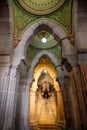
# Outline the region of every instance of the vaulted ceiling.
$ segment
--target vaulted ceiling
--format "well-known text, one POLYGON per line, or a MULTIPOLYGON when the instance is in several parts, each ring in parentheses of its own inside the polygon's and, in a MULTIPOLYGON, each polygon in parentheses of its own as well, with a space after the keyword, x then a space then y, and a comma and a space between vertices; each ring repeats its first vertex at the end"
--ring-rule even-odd
POLYGON ((62 6, 63 6, 63 4, 67 1, 65 0, 17 0, 18 5, 26 11, 32 14, 41 16, 42 15, 46 15, 52 13, 57 10, 62 6))
MULTIPOLYGON (((62 27, 67 34, 70 35, 73 33, 73 0, 13 0, 12 2, 13 8, 14 24, 14 35, 15 41, 14 45, 17 46, 19 41, 20 39, 21 41, 21 38, 23 34, 23 33, 26 29, 28 27, 32 24, 39 21, 39 20, 44 19, 42 20, 46 19, 50 21, 52 21, 62 27), (41 10, 40 12, 36 14, 34 14, 34 12, 30 11, 29 10, 30 7, 31 7, 33 6, 32 11, 33 9, 34 8, 42 10, 41 9, 47 12, 43 13, 45 15, 41 14, 41 10), (49 14, 47 11, 52 7, 54 8, 55 3, 57 3, 56 11, 55 9, 50 10, 49 14), (30 4, 32 6, 29 7, 30 4), (44 8, 45 3, 46 5, 44 8), (40 7, 40 8, 38 7, 39 5, 40 7), (49 3, 51 4, 48 4, 49 3), (44 9, 45 8, 47 9, 44 9)), ((34 9, 35 12, 37 11, 34 9)))
MULTIPOLYGON (((37 22, 37 24, 40 19, 47 19, 48 21, 52 21, 62 27, 63 29, 67 34, 67 36, 69 36, 73 34, 73 24, 72 20, 73 16, 73 0, 13 0, 12 5, 13 3, 14 23, 14 37, 15 41, 14 46, 17 46, 22 37, 23 34, 25 30, 33 24, 33 23, 37 22)), ((52 54, 60 61, 61 61, 61 48, 58 42, 59 41, 54 40, 54 38, 52 34, 47 31, 43 29, 42 31, 38 32, 33 36, 33 40, 29 44, 29 46, 27 50, 27 59, 28 63, 31 63, 35 56, 40 53, 40 52, 45 50, 46 51, 52 54), (48 42, 44 43, 41 41, 43 36, 43 33, 47 39, 47 41, 48 42)))

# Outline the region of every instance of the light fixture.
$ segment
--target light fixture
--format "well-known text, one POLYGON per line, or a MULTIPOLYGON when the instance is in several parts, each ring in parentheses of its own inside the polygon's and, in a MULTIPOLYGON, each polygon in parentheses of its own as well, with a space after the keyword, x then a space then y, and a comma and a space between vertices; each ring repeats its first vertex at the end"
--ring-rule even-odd
POLYGON ((47 73, 47 70, 44 70, 44 73, 47 73))
POLYGON ((44 42, 45 44, 47 40, 44 36, 42 39, 43 44, 44 42))
POLYGON ((39 32, 39 35, 38 35, 41 39, 42 42, 45 43, 47 42, 47 38, 49 37, 49 33, 48 32, 43 30, 44 31, 39 32))

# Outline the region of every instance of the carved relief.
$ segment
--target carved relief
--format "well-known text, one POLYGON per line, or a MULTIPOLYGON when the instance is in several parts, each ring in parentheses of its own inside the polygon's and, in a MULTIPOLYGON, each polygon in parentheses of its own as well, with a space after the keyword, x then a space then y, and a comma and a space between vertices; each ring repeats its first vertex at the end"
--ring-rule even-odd
POLYGON ((42 97, 48 99, 52 94, 55 90, 55 89, 53 85, 53 81, 49 74, 47 73, 42 72, 41 76, 39 77, 38 84, 38 90, 41 94, 42 97))

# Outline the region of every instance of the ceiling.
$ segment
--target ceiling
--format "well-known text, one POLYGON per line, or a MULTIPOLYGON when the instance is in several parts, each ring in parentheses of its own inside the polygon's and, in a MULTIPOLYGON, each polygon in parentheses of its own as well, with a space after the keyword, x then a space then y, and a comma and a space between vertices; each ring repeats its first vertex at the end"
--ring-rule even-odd
POLYGON ((21 8, 29 13, 36 15, 41 15, 39 16, 43 15, 46 15, 54 12, 60 8, 66 1, 67 0, 15 0, 17 3, 21 8))
POLYGON ((14 31, 15 29, 14 33, 15 39, 14 44, 15 48, 18 44, 19 43, 19 39, 21 39, 25 30, 33 24, 35 23, 39 23, 40 20, 46 20, 56 23, 63 28, 65 32, 69 35, 72 34, 73 28, 72 30, 72 25, 73 25, 71 20, 72 20, 73 13, 72 8, 73 10, 73 0, 12 0, 13 2, 12 1, 13 9, 14 25, 14 31), (52 9, 54 6, 56 2, 57 8, 56 7, 56 5, 54 9, 52 9), (27 10, 31 7, 33 7, 32 10, 27 10), (30 5, 31 2, 33 6, 34 5, 34 7, 32 6, 28 6, 30 5), (37 10, 40 9, 40 11, 38 14, 37 10), (42 10, 46 12, 42 13, 42 10), (46 4, 48 3, 50 2, 50 4, 46 4), (38 7, 39 5, 40 7, 40 8, 38 7), (36 10, 34 9, 35 7, 36 9, 36 10), (45 6, 42 5, 47 5, 45 6), (36 12, 31 12, 34 11, 36 12))
POLYGON ((36 48, 42 49, 46 49, 54 46, 57 44, 57 41, 55 41, 52 35, 48 32, 43 30, 44 31, 40 31, 34 38, 32 44, 31 42, 31 46, 32 46, 36 48), (47 41, 44 43, 42 42, 42 38, 45 37, 47 41))
POLYGON ((58 60, 59 61, 61 61, 61 48, 59 44, 58 43, 51 34, 52 33, 50 33, 46 31, 43 30, 41 31, 35 35, 33 39, 28 47, 26 55, 26 59, 29 66, 30 66, 30 62, 31 64, 32 62, 36 55, 37 55, 43 51, 46 51, 54 55, 58 60), (42 42, 42 38, 44 37, 48 40, 44 43, 42 42))
MULTIPOLYGON (((13 4, 15 24, 15 37, 16 41, 15 45, 18 45, 19 41, 19 39, 21 39, 24 32, 27 28, 28 27, 30 27, 35 21, 38 25, 40 19, 44 20, 45 19, 49 20, 48 21, 52 20, 54 22, 58 23, 58 27, 59 26, 63 27, 64 31, 71 34, 72 30, 72 24, 71 20, 72 16, 72 1, 74 0, 12 0, 14 1, 13 4), (34 15, 31 15, 32 14, 34 15)), ((27 49, 27 52, 26 57, 29 67, 30 67, 32 62, 36 55, 37 55, 43 51, 43 52, 46 51, 49 53, 50 53, 56 57, 61 64, 61 48, 58 42, 54 40, 54 35, 50 34, 48 29, 48 33, 43 27, 44 30, 38 30, 42 32, 40 32, 39 33, 36 29, 35 31, 36 31, 33 36, 32 41, 29 41, 29 45, 27 49), (47 41, 46 43, 42 43, 42 40, 41 42, 43 35, 42 33, 44 31, 46 35, 47 41)))

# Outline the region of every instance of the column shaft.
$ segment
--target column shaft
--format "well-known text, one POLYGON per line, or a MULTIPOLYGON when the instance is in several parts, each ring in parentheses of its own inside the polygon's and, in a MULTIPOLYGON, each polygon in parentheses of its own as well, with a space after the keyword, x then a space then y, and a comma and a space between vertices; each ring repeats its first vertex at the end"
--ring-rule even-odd
POLYGON ((10 75, 9 82, 8 92, 6 105, 5 116, 4 121, 3 130, 10 130, 8 129, 13 130, 15 129, 15 118, 16 110, 17 96, 18 88, 19 78, 20 74, 19 76, 19 70, 18 72, 17 68, 14 67, 12 68, 11 69, 10 75))
POLYGON ((85 95, 86 97, 86 91, 85 91, 87 87, 86 88, 87 84, 85 84, 84 80, 85 80, 83 76, 79 67, 77 67, 73 69, 73 74, 74 72, 73 76, 74 75, 75 84, 76 84, 77 95, 79 108, 81 120, 81 126, 83 130, 86 130, 87 126, 87 115, 86 106, 85 101, 86 103, 85 95))
POLYGON ((71 81, 69 77, 66 77, 65 80, 65 82, 63 86, 63 96, 64 102, 65 110, 66 124, 67 128, 75 129, 76 130, 78 128, 77 117, 75 107, 75 99, 74 99, 72 87, 73 87, 71 83, 71 81))
POLYGON ((29 117, 29 111, 30 113, 29 108, 29 101, 30 103, 29 98, 29 84, 26 84, 26 82, 23 82, 20 84, 21 86, 20 85, 21 91, 20 90, 21 94, 19 95, 22 95, 18 98, 22 98, 20 100, 20 104, 18 103, 20 105, 18 109, 16 110, 20 112, 17 113, 21 113, 18 115, 20 115, 19 122, 20 127, 19 130, 30 130, 29 117), (20 107, 20 111, 19 109, 20 107))
POLYGON ((7 99, 8 88, 9 82, 9 66, 3 66, 1 67, 0 65, 0 130, 2 130, 3 125, 4 121, 5 112, 7 99))

